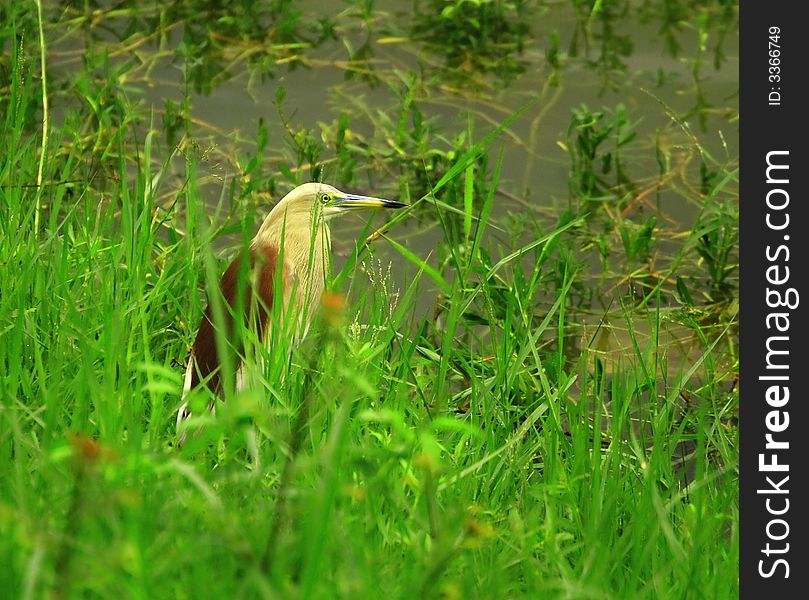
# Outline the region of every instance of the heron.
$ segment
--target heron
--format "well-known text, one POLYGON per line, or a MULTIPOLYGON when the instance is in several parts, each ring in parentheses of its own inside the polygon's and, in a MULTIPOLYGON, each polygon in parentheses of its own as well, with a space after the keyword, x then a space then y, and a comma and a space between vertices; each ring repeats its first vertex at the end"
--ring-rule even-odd
MULTIPOLYGON (((399 209, 409 206, 402 202, 347 193, 324 183, 310 182, 298 186, 283 197, 267 215, 247 249, 234 259, 225 271, 220 282, 221 296, 225 303, 221 321, 231 345, 232 367, 236 369, 236 391, 245 390, 243 342, 235 335, 234 316, 244 316, 245 324, 265 346, 269 347, 275 335, 292 335, 293 342, 300 342, 308 331, 312 316, 319 305, 331 263, 331 236, 328 223, 334 217, 361 209, 399 209), (290 316, 291 330, 273 331, 271 316, 275 300, 282 301, 282 314, 290 316), (282 297, 275 298, 279 290, 282 297)), ((186 399, 191 391, 204 385, 216 396, 221 397, 223 392, 222 372, 223 362, 218 350, 213 306, 210 300, 200 323, 187 363, 182 397, 184 401, 177 414, 178 446, 184 444, 188 431, 182 431, 182 425, 192 414, 186 399)), ((215 412, 212 404, 208 409, 215 412)))

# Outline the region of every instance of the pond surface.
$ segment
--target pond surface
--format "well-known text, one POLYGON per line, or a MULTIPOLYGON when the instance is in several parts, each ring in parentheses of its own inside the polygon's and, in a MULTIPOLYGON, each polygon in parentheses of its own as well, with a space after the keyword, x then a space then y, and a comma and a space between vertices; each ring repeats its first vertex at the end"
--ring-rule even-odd
MULTIPOLYGON (((738 16, 734 2, 603 2, 595 8, 582 2, 385 1, 381 2, 273 2, 258 10, 251 2, 236 3, 226 11, 191 3, 170 7, 117 3, 102 6, 89 17, 65 7, 64 27, 48 58, 52 78, 66 80, 82 66, 126 82, 127 104, 141 114, 140 128, 156 127, 165 150, 179 143, 182 149, 170 163, 174 180, 161 191, 168 206, 185 180, 185 154, 193 147, 206 181, 203 191, 213 207, 229 194, 234 177, 242 192, 256 195, 256 223, 293 184, 316 177, 350 191, 416 201, 429 190, 463 151, 522 109, 488 147, 485 162, 478 161, 476 186, 483 188, 502 150, 502 164, 487 242, 501 257, 555 224, 565 211, 582 212, 584 186, 601 215, 601 232, 581 239, 582 262, 603 298, 591 308, 598 315, 639 264, 672 280, 677 254, 705 211, 706 192, 736 166, 738 153, 738 16), (654 248, 628 258, 619 256, 624 227, 640 228, 654 218, 654 248), (591 161, 595 186, 576 174, 591 161)), ((389 234, 432 263, 442 260, 439 249, 446 236, 429 199, 409 219, 397 224, 389 234)), ((365 221, 351 216, 333 225, 336 269, 352 251, 357 238, 371 231, 365 221)), ((396 262, 393 279, 404 284, 416 270, 383 241, 373 247, 378 260, 396 262)), ((463 175, 454 193, 448 186, 436 198, 460 209, 458 190, 463 190, 463 175)), ((691 261, 681 267, 698 290, 700 267, 691 261)), ((429 311, 436 300, 427 285, 421 307, 429 311)), ((736 203, 734 188, 719 190, 736 203)), ((373 224, 380 225, 387 215, 374 215, 373 224)))

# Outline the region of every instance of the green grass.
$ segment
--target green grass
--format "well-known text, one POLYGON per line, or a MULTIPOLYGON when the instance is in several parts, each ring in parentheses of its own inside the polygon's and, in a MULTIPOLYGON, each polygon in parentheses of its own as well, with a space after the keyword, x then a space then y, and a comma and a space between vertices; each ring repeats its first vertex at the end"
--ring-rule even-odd
MULTIPOLYGON (((701 206, 693 231, 673 235, 647 214, 623 213, 632 183, 622 168, 635 153, 623 107, 609 114, 578 107, 571 118, 571 186, 590 186, 577 203, 552 220, 495 221, 492 216, 503 160, 496 143, 510 118, 483 133, 467 128, 448 143, 422 121, 411 83, 395 87, 401 111, 389 124, 399 152, 385 160, 385 145, 354 146, 346 142, 347 116, 322 148, 309 130, 290 131, 290 145, 278 179, 260 174, 267 133, 259 130, 255 153, 240 160, 245 178, 238 184, 222 184, 215 207, 204 192, 205 149, 193 145, 186 107, 177 107, 176 134, 182 143, 165 147, 156 125, 144 129, 113 64, 99 80, 92 58, 76 84, 79 103, 51 125, 44 154, 35 19, 20 11, 6 30, 0 137, 0 191, 0 598, 335 598, 732 598, 738 594, 738 407, 736 343, 734 204, 726 199, 738 174, 691 139, 701 162, 702 188, 673 188, 701 206), (399 166, 396 182, 415 205, 366 248, 363 237, 333 281, 346 306, 328 309, 287 365, 284 352, 269 353, 266 371, 254 371, 255 390, 228 397, 180 451, 174 427, 186 357, 210 289, 239 242, 217 251, 219 238, 249 240, 266 209, 255 197, 325 170, 356 184, 355 166, 373 160, 399 166), (428 221, 441 231, 442 243, 429 258, 397 234, 397 224, 408 218, 428 221), (687 351, 667 341, 674 326, 687 329, 687 351), (372 254, 386 243, 398 258, 390 268, 372 254), (593 278, 586 252, 599 254, 603 271, 593 278), (608 340, 621 339, 624 352, 607 352, 608 340), (432 311, 419 303, 438 294, 432 311)), ((671 180, 673 155, 658 147, 662 182, 671 180)), ((271 6, 291 28, 299 18, 285 1, 271 6)))

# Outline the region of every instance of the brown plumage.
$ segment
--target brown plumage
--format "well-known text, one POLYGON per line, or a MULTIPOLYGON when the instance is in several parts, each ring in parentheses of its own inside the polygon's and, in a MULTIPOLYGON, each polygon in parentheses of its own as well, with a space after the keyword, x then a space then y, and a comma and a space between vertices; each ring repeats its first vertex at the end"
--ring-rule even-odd
MULTIPOLYGON (((329 185, 317 183, 306 183, 292 190, 268 214, 246 252, 237 257, 226 270, 220 283, 224 331, 232 364, 236 370, 236 386, 239 391, 246 385, 243 376, 244 345, 233 322, 234 315, 243 315, 245 328, 255 333, 258 340, 269 346, 273 337, 271 318, 278 282, 282 293, 281 315, 292 330, 279 332, 291 336, 293 342, 301 339, 307 332, 313 312, 318 308, 330 265, 331 243, 327 221, 334 216, 359 208, 399 208, 407 205, 398 202, 344 193, 329 185)), ((223 363, 217 348, 216 321, 210 299, 190 354, 185 377, 183 397, 203 383, 216 395, 222 394, 221 367, 223 363)), ((178 431, 191 413, 185 401, 176 415, 178 431)), ((187 432, 182 432, 178 445, 184 442, 187 432)))
MULTIPOLYGON (((213 393, 221 393, 221 380, 218 367, 221 362, 217 349, 212 306, 209 302, 192 348, 192 355, 196 363, 196 368, 190 370, 190 390, 195 388, 204 380, 213 393)), ((259 339, 263 339, 263 332, 269 316, 267 312, 273 301, 274 276, 278 252, 274 246, 267 246, 262 249, 250 249, 247 253, 248 264, 244 266, 251 271, 256 270, 256 263, 260 261, 259 276, 255 290, 259 298, 255 308, 256 312, 254 322, 250 322, 251 311, 243 311, 245 327, 255 327, 259 339)), ((233 324, 233 315, 239 313, 235 303, 240 270, 245 259, 244 253, 232 262, 221 278, 220 288, 225 305, 223 316, 228 338, 237 356, 241 354, 242 346, 234 337, 233 324)), ((252 306, 254 288, 247 284, 243 292, 246 306, 252 306)))

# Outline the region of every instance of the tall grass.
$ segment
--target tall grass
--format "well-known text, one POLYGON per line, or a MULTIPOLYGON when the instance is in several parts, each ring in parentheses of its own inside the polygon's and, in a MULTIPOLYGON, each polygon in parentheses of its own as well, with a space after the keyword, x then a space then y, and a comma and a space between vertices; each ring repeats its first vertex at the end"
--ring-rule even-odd
MULTIPOLYGON (((651 292, 641 313, 628 304, 616 311, 631 350, 619 357, 601 351, 608 316, 578 337, 574 296, 588 283, 582 276, 577 230, 586 226, 588 215, 564 215, 554 227, 532 223, 528 241, 505 251, 493 241, 491 214, 502 158, 480 173, 480 155, 496 156, 491 135, 457 153, 430 191, 447 186, 459 194, 451 205, 425 194, 419 210, 435 219, 448 241, 439 267, 397 238, 395 225, 371 244, 390 243, 401 257, 391 268, 413 275, 397 294, 396 279, 366 251, 364 238, 331 287, 345 298, 325 310, 304 344, 293 352, 286 378, 275 377, 281 353, 254 375, 255 389, 229 397, 182 450, 177 450, 173 419, 180 402, 181 374, 204 304, 201 288, 212 289, 229 253, 214 250, 224 214, 228 232, 247 241, 259 214, 235 186, 223 186, 215 213, 203 197, 196 153, 186 148, 181 187, 167 188, 169 157, 152 129, 140 134, 121 111, 93 130, 70 111, 43 142, 36 117, 43 97, 34 69, 14 43, 10 47, 0 143, 7 149, 0 162, 0 597, 271 598, 487 598, 540 597, 595 598, 735 597, 738 591, 737 394, 727 384, 728 321, 717 331, 698 313, 690 322, 700 350, 690 363, 661 341, 670 314, 651 292), (419 295, 432 287, 442 294, 432 315, 417 308, 419 295)), ((707 219, 699 251, 722 265, 732 241, 715 235, 707 219)), ((725 290, 727 271, 710 263, 713 288, 725 290)))

